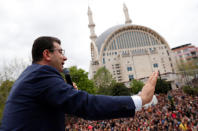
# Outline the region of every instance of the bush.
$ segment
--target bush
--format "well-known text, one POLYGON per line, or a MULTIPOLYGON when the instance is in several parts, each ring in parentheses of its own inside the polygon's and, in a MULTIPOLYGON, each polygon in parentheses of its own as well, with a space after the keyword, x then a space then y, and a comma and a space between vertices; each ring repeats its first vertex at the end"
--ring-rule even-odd
POLYGON ((166 80, 158 79, 156 84, 155 93, 158 94, 160 93, 167 94, 169 90, 170 91, 172 88, 170 82, 164 81, 166 80))
POLYGON ((0 86, 0 124, 1 126, 1 121, 3 114, 4 107, 8 96, 12 86, 14 82, 12 81, 7 80, 3 82, 0 86))
POLYGON ((144 85, 144 83, 140 81, 134 79, 134 80, 131 81, 130 85, 131 89, 131 93, 133 94, 137 94, 140 90, 141 91, 144 85))
POLYGON ((188 86, 184 86, 183 89, 183 91, 187 94, 195 96, 198 96, 198 87, 193 87, 195 88, 188 86))
POLYGON ((112 91, 112 88, 110 87, 99 87, 101 88, 97 88, 96 93, 96 94, 101 95, 111 95, 112 91))
POLYGON ((117 83, 112 86, 112 90, 111 95, 114 96, 130 96, 131 95, 130 90, 130 88, 128 88, 122 83, 117 83))

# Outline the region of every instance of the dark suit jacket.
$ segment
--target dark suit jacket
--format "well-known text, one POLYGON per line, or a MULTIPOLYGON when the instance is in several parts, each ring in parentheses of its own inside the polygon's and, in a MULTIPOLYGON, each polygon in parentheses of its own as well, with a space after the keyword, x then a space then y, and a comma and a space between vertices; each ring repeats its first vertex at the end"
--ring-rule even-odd
POLYGON ((10 94, 6 103, 2 121, 2 125, 0 131, 65 131, 64 114, 66 113, 75 115, 87 119, 92 120, 109 119, 123 117, 129 117, 134 116, 135 112, 135 106, 133 101, 130 96, 114 96, 92 95, 87 93, 83 91, 78 91, 74 89, 69 85, 65 83, 59 72, 54 68, 50 66, 44 65, 33 64, 24 71, 16 81, 11 90, 10 94))

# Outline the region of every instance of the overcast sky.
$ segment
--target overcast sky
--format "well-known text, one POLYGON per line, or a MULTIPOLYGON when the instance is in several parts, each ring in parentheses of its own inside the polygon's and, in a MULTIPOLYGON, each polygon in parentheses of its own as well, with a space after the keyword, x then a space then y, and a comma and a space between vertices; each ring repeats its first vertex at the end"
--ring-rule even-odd
POLYGON ((16 58, 27 60, 31 57, 31 49, 34 39, 40 36, 55 36, 61 39, 62 43, 62 48, 66 49, 66 55, 68 59, 64 67, 68 67, 72 65, 76 65, 81 68, 87 71, 89 70, 90 56, 90 38, 89 40, 90 32, 88 26, 88 15, 87 17, 88 4, 91 8, 95 25, 96 23, 95 31, 98 36, 107 29, 118 24, 124 24, 125 20, 123 10, 123 2, 127 5, 130 17, 132 20, 133 24, 146 26, 158 32, 169 44, 171 48, 182 44, 191 43, 196 46, 198 46, 198 0, 0 0, 0 69, 2 69, 3 64, 16 58))

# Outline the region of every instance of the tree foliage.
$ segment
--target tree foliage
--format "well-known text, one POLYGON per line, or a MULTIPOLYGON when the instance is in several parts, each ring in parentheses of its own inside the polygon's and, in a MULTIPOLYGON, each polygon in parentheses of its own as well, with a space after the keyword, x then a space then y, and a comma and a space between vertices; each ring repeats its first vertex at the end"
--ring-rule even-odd
POLYGON ((144 85, 144 83, 140 81, 133 79, 130 84, 131 89, 131 93, 133 94, 137 94, 140 90, 141 91, 144 85))
POLYGON ((107 95, 111 96, 112 94, 112 87, 99 87, 98 89, 97 87, 96 94, 103 95, 107 95))
POLYGON ((84 71, 86 70, 81 69, 77 69, 77 67, 75 66, 73 66, 69 68, 71 77, 73 82, 75 82, 77 85, 79 90, 83 90, 89 93, 94 94, 95 94, 95 90, 94 83, 93 81, 88 79, 88 72, 84 71))
POLYGON ((98 69, 98 70, 94 76, 93 80, 94 80, 95 85, 99 88, 105 88, 112 87, 110 86, 116 82, 113 78, 111 74, 105 67, 102 67, 98 69))
POLYGON ((185 87, 182 88, 184 92, 190 95, 197 96, 198 96, 198 87, 197 87, 183 86, 185 87))
POLYGON ((198 60, 190 60, 185 62, 182 60, 181 59, 180 63, 177 64, 178 71, 186 71, 198 69, 198 60))
POLYGON ((97 88, 97 94, 103 95, 116 96, 127 96, 131 95, 130 90, 130 88, 128 88, 122 83, 113 83, 111 86, 107 87, 103 87, 97 88))
POLYGON ((130 90, 130 88, 128 88, 122 83, 116 83, 112 86, 111 91, 111 95, 114 96, 130 96, 131 95, 130 90))
POLYGON ((0 87, 0 120, 1 120, 3 112, 3 111, 5 104, 6 101, 12 86, 14 82, 9 80, 7 80, 3 82, 2 83, 0 87))
POLYGON ((173 89, 172 88, 170 82, 164 81, 166 80, 158 79, 156 84, 155 93, 159 94, 160 93, 167 94, 169 90, 173 89))

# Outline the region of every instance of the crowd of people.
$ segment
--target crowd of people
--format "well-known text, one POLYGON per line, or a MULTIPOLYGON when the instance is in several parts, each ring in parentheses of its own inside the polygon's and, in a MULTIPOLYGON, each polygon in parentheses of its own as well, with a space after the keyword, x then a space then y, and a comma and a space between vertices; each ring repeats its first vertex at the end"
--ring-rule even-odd
POLYGON ((93 131, 129 131, 133 130, 142 131, 157 131, 161 130, 174 131, 198 131, 198 96, 191 96, 184 93, 181 89, 176 89, 178 90, 173 90, 171 91, 167 94, 161 94, 157 95, 158 103, 157 105, 153 105, 147 108, 148 109, 142 108, 142 110, 141 111, 137 111, 135 117, 133 118, 125 118, 108 120, 94 121, 90 121, 75 117, 71 117, 66 115, 66 131, 84 131, 88 130, 93 131))

